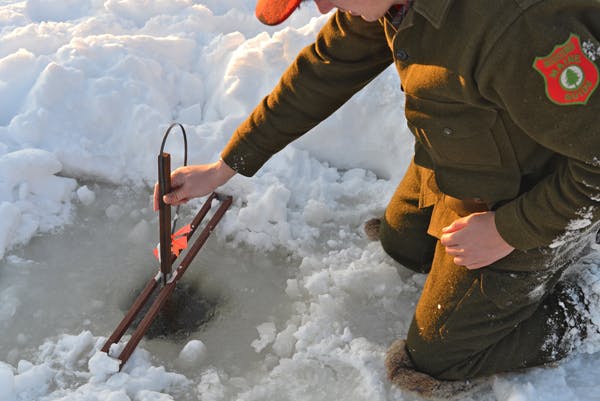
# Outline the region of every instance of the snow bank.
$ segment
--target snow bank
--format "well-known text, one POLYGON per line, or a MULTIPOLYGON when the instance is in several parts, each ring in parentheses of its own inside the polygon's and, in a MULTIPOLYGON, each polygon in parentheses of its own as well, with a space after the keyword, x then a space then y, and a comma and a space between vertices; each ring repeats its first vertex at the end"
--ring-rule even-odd
MULTIPOLYGON (((155 181, 154 160, 164 130, 171 121, 180 121, 190 130, 191 161, 197 163, 214 161, 233 130, 255 105, 275 84, 280 74, 300 49, 311 41, 325 18, 310 19, 316 14, 313 7, 304 7, 289 23, 301 28, 264 28, 251 14, 251 7, 242 2, 196 3, 188 0, 147 2, 137 1, 116 1, 55 2, 39 0, 3 4, 0 23, 3 27, 0 56, 0 155, 28 149, 39 149, 51 153, 61 165, 60 175, 80 179, 91 179, 130 185, 150 185, 155 181)), ((410 151, 410 139, 404 127, 397 78, 391 70, 365 92, 354 99, 328 123, 291 148, 308 150, 312 156, 342 168, 367 168, 386 178, 400 176, 410 151), (368 116, 381 122, 382 141, 374 141, 364 134, 367 119, 356 115, 368 116), (352 136, 358 145, 353 153, 339 153, 338 148, 352 136), (379 104, 365 107, 365 98, 374 92, 386 94, 377 97, 379 104), (393 157, 382 158, 379 153, 391 149, 393 157), (343 121, 339 128, 331 128, 343 121)), ((19 240, 5 240, 0 245, 0 255, 38 230, 30 228, 19 240)), ((175 139, 168 145, 175 163, 181 163, 181 144, 175 139)), ((65 209, 56 225, 68 221, 69 205, 76 196, 63 200, 65 209)), ((8 203, 25 212, 13 199, 3 199, 8 203)), ((49 226, 36 218, 34 224, 49 226)))
POLYGON ((6 250, 16 245, 26 243, 37 231, 48 231, 67 222, 70 216, 71 208, 71 195, 76 186, 76 181, 70 178, 55 176, 62 170, 62 166, 54 154, 44 150, 31 148, 27 148, 7 153, 0 156, 0 222, 0 260, 6 250))

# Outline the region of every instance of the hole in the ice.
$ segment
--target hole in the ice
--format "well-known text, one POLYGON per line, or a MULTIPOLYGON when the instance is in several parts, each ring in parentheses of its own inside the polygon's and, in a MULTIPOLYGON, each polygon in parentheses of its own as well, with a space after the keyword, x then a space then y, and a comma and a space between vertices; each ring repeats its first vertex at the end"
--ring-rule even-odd
MULTIPOLYGON (((208 294, 193 284, 181 279, 152 323, 144 336, 149 339, 160 338, 177 341, 184 341, 191 333, 199 331, 215 317, 219 305, 223 304, 224 298, 208 294)), ((132 324, 130 331, 136 328, 147 313, 162 287, 158 285, 132 324)), ((120 308, 125 312, 131 307, 142 289, 140 288, 129 296, 125 305, 120 308)))

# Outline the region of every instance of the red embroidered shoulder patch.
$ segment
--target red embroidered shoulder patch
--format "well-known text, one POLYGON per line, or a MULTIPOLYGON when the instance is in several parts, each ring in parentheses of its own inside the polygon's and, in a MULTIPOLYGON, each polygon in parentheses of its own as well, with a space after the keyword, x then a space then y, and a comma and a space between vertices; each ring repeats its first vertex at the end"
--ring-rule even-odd
POLYGON ((536 57, 532 66, 544 77, 546 85, 546 94, 551 101, 559 105, 567 105, 586 104, 598 85, 600 75, 598 68, 586 55, 582 50, 579 36, 572 34, 565 43, 555 46, 551 53, 544 57, 536 57))

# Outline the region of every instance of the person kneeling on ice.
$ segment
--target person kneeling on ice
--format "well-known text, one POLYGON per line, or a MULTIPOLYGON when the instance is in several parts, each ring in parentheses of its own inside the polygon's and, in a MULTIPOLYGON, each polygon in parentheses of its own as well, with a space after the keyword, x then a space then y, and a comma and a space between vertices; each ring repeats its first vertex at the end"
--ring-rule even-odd
MULTIPOLYGON (((174 190, 163 199, 173 205, 210 193, 237 173, 250 177, 274 154, 324 120, 393 62, 405 94, 405 115, 415 139, 414 157, 382 217, 366 223, 367 234, 380 240, 384 250, 403 266, 428 275, 406 338, 390 346, 385 362, 390 380, 401 388, 435 396, 448 386, 459 391, 471 379, 563 359, 593 329, 588 309, 593 303, 578 284, 561 278, 562 273, 589 249, 591 235, 600 227, 600 89, 600 3, 596 0, 516 0, 314 0, 322 14, 337 8, 312 45, 303 49, 272 90, 233 134, 217 163, 182 167, 171 173, 174 190)), ((270 26, 283 22, 299 5, 302 0, 259 0, 255 11, 259 19, 270 26)))

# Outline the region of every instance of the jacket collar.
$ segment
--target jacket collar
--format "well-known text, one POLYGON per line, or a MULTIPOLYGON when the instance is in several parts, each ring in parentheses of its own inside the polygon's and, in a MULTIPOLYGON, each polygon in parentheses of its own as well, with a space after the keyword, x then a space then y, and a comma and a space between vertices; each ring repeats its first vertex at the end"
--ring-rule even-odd
POLYGON ((414 10, 426 18, 436 29, 440 28, 445 19, 451 4, 453 0, 415 0, 413 6, 414 10))

